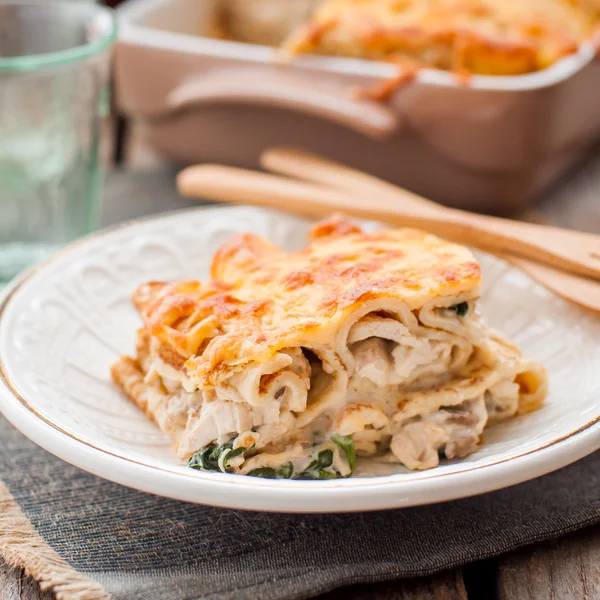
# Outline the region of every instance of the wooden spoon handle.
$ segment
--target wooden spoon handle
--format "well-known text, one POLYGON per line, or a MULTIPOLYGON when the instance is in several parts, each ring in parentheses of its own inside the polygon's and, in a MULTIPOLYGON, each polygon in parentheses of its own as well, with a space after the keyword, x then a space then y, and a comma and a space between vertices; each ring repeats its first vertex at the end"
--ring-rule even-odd
POLYGON ((600 278, 600 236, 574 231, 476 214, 441 206, 416 194, 404 190, 377 178, 311 154, 284 148, 273 148, 262 154, 261 163, 267 169, 327 185, 362 199, 372 209, 369 218, 379 218, 398 224, 425 228, 441 236, 488 250, 518 255, 588 277, 600 278))
POLYGON ((374 212, 364 205, 362 200, 335 190, 255 171, 219 165, 205 164, 186 168, 178 174, 177 181, 178 190, 182 195, 238 204, 247 204, 276 209, 297 214, 314 217, 325 216, 338 210, 359 218, 384 218, 378 211, 374 212))
POLYGON ((427 214, 436 214, 441 215, 450 209, 376 177, 317 155, 311 153, 290 148, 278 147, 267 149, 261 154, 260 161, 262 167, 269 171, 312 182, 343 191, 351 195, 364 195, 369 198, 376 194, 376 202, 381 206, 389 206, 396 207, 401 200, 403 208, 418 208, 424 211, 426 205, 429 210, 427 214))

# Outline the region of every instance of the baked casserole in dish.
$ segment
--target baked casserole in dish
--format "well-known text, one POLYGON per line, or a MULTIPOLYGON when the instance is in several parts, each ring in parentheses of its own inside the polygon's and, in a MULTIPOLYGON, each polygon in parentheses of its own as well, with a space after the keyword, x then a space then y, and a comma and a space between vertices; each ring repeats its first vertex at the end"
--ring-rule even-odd
POLYGON ((486 425, 538 408, 546 395, 547 379, 544 367, 523 357, 520 350, 484 325, 477 310, 481 279, 479 264, 468 249, 414 229, 384 230, 368 233, 339 216, 314 226, 308 248, 288 254, 264 239, 247 233, 234 238, 218 249, 211 266, 211 281, 153 282, 140 286, 133 299, 145 326, 138 332, 137 357, 123 357, 111 368, 114 381, 174 440, 178 455, 194 468, 272 478, 327 479, 352 475, 357 454, 419 470, 437 467, 441 458, 463 458, 476 450, 486 425))
POLYGON ((518 211, 585 155, 600 137, 600 61, 594 60, 595 49, 590 40, 598 14, 597 0, 573 2, 555 0, 451 1, 319 0, 315 5, 307 0, 129 0, 120 9, 120 35, 115 64, 116 99, 120 110, 139 125, 147 144, 166 157, 181 163, 213 162, 258 168, 260 152, 271 146, 294 146, 322 155, 383 178, 446 205, 485 212, 506 213, 518 211), (214 38, 214 24, 226 7, 232 29, 226 40, 214 38), (539 70, 514 75, 481 75, 484 69, 507 73, 530 68, 539 70), (434 17, 453 7, 454 21, 434 17), (374 90, 376 98, 355 95, 355 90, 374 90), (411 38, 412 24, 423 18, 411 38), (425 48, 427 40, 437 40, 430 50, 425 48))

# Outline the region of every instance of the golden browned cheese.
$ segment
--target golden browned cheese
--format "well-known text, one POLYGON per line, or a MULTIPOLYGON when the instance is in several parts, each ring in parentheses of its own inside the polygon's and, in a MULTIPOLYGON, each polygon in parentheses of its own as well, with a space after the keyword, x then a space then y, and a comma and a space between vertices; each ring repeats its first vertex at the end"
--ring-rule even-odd
POLYGON ((266 361, 283 348, 330 341, 347 317, 357 305, 376 298, 397 298, 414 311, 435 298, 479 295, 480 267, 468 249, 415 229, 401 229, 365 233, 344 219, 336 217, 313 228, 309 247, 287 254, 260 237, 248 234, 237 236, 219 249, 213 260, 210 282, 149 283, 140 287, 134 296, 134 302, 141 313, 148 331, 163 345, 161 358, 178 369, 184 360, 187 372, 210 386, 227 370, 254 361, 266 361))
POLYGON ((301 27, 288 38, 284 48, 293 53, 313 53, 398 62, 405 65, 428 66, 468 74, 511 75, 527 73, 545 68, 563 57, 576 51, 580 44, 593 35, 600 16, 600 3, 596 0, 324 0, 309 23, 301 27))

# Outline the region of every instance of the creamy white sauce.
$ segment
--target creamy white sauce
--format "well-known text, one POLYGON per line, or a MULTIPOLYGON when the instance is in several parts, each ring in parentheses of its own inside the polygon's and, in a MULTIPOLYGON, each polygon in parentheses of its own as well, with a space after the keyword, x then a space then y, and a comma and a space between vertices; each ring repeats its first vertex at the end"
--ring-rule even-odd
MULTIPOLYGON (((461 457, 474 451, 488 419, 503 419, 515 413, 519 402, 519 387, 512 380, 513 375, 494 379, 488 389, 471 391, 451 390, 453 395, 434 393, 463 368, 472 355, 472 346, 467 337, 437 329, 418 328, 414 332, 390 317, 368 314, 350 328, 348 340, 354 364, 341 393, 330 394, 335 371, 332 361, 310 365, 306 355, 298 348, 283 350, 265 363, 252 364, 231 374, 213 389, 194 393, 196 405, 180 442, 180 454, 184 457, 213 442, 221 444, 243 435, 246 447, 259 452, 244 461, 237 457, 229 466, 244 473, 257 468, 275 468, 292 461, 296 471, 301 471, 312 460, 315 444, 328 445, 334 452, 334 468, 343 475, 349 471, 345 456, 328 438, 333 434, 353 437, 357 455, 376 456, 375 460, 360 459, 357 475, 375 475, 390 467, 381 460, 400 462, 412 469, 424 469, 438 466, 440 453, 461 457), (403 419, 406 397, 417 397, 418 401, 403 419), (317 409, 322 397, 330 393, 326 406, 317 409)), ((153 362, 148 377, 160 376, 167 392, 179 400, 178 407, 186 405, 184 389, 194 388, 186 375, 158 359, 153 362)), ((430 322, 458 331, 479 331, 479 323, 467 316, 458 319, 452 310, 421 311, 430 322)))

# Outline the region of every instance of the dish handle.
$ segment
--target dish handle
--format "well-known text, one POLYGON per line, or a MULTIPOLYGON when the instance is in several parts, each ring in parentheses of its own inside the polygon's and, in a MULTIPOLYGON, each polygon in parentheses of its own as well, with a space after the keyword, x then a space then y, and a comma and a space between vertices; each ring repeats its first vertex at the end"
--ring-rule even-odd
POLYGON ((375 139, 388 137, 397 132, 400 126, 400 116, 390 107, 373 101, 353 99, 347 87, 315 80, 306 76, 292 75, 278 71, 272 72, 256 71, 249 69, 240 70, 222 69, 218 71, 211 71, 202 76, 189 79, 171 91, 167 99, 168 110, 177 110, 203 104, 211 104, 223 102, 269 106, 308 114, 335 122, 375 139))

